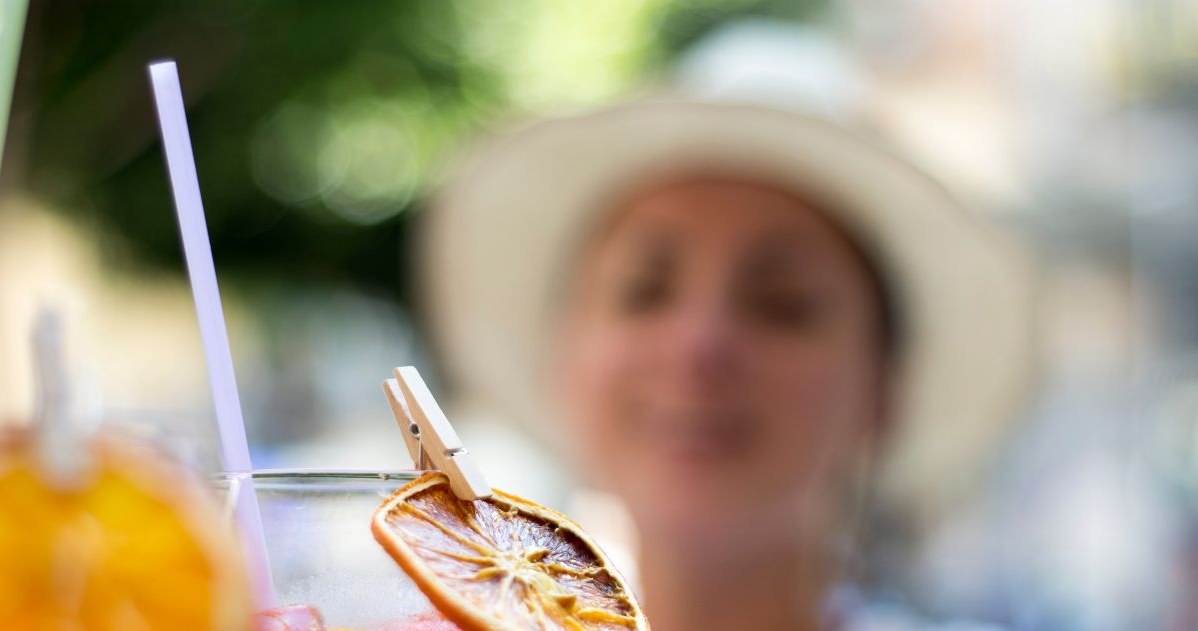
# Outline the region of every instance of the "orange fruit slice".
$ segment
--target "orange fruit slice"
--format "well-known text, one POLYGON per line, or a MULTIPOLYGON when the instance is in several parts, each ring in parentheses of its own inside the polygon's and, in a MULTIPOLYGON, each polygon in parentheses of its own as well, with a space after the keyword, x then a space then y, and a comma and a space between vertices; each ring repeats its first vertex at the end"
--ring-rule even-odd
POLYGON ((443 473, 428 473, 395 492, 377 509, 371 526, 375 537, 445 616, 466 631, 528 629, 582 631, 642 631, 650 627, 624 579, 593 541, 575 524, 561 514, 536 503, 497 490, 486 500, 462 501, 453 494, 443 473))
POLYGON ((33 631, 70 629, 74 631, 215 630, 244 630, 249 626, 251 608, 244 569, 229 527, 207 485, 145 446, 109 437, 94 439, 89 446, 93 466, 86 476, 67 487, 48 484, 36 460, 33 440, 27 432, 0 433, 0 549, 0 628, 33 631))

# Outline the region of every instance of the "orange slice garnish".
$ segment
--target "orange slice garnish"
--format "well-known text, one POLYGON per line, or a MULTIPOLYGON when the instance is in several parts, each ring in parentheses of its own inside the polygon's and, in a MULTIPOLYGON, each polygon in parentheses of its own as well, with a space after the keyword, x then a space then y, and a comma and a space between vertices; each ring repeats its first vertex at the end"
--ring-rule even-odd
POLYGON ((566 516, 531 501, 496 490, 490 499, 463 502, 453 494, 444 475, 433 471, 396 491, 376 512, 371 526, 375 537, 447 618, 466 631, 499 630, 640 631, 650 627, 623 577, 590 538, 566 516))
POLYGON ((245 573, 232 532, 207 484, 144 446, 110 438, 95 439, 89 446, 92 468, 81 480, 67 486, 50 484, 38 465, 31 437, 25 432, 0 433, 0 538, 0 628, 33 631, 70 629, 79 631, 218 630, 245 630, 249 624, 251 610, 245 573))

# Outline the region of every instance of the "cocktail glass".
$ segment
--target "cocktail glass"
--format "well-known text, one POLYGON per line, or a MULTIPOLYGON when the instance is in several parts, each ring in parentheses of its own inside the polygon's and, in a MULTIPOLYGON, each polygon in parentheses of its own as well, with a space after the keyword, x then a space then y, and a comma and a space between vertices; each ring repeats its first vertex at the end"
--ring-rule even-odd
MULTIPOLYGON (((264 470, 253 473, 253 487, 257 494, 268 555, 280 608, 309 605, 319 611, 327 627, 395 631, 412 628, 435 628, 419 621, 436 616, 434 607, 383 548, 374 540, 370 527, 372 515, 384 498, 420 474, 414 471, 365 472, 361 471, 264 470)), ((224 494, 231 518, 237 495, 250 474, 222 474, 215 483, 224 494)))

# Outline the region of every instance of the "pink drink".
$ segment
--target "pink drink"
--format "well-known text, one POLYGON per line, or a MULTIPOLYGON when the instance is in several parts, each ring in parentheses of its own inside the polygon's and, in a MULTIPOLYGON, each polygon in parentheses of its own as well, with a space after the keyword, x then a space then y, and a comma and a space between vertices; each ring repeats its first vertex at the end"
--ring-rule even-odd
MULTIPOLYGON (((254 631, 341 631, 341 628, 325 626, 321 615, 315 607, 309 606, 295 605, 270 610, 256 615, 254 631)), ((439 613, 430 613, 411 618, 356 631, 459 631, 458 627, 446 620, 439 613)))

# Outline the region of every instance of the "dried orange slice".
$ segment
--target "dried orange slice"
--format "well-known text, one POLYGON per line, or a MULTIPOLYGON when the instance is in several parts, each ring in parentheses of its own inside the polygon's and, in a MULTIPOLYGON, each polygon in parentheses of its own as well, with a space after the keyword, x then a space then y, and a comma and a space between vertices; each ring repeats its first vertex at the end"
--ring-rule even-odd
POLYGON ((216 501, 205 484, 146 447, 126 440, 96 439, 89 446, 92 468, 83 478, 68 486, 49 484, 39 466, 29 433, 0 433, 0 580, 0 628, 33 631, 70 629, 75 631, 244 630, 249 626, 251 607, 247 597, 247 582, 236 544, 216 501))
POLYGON ((650 628, 626 582, 592 540, 568 518, 539 504, 496 490, 489 500, 461 501, 450 490, 446 476, 433 471, 396 491, 376 512, 371 526, 375 537, 446 617, 466 631, 498 630, 639 631, 650 628))

